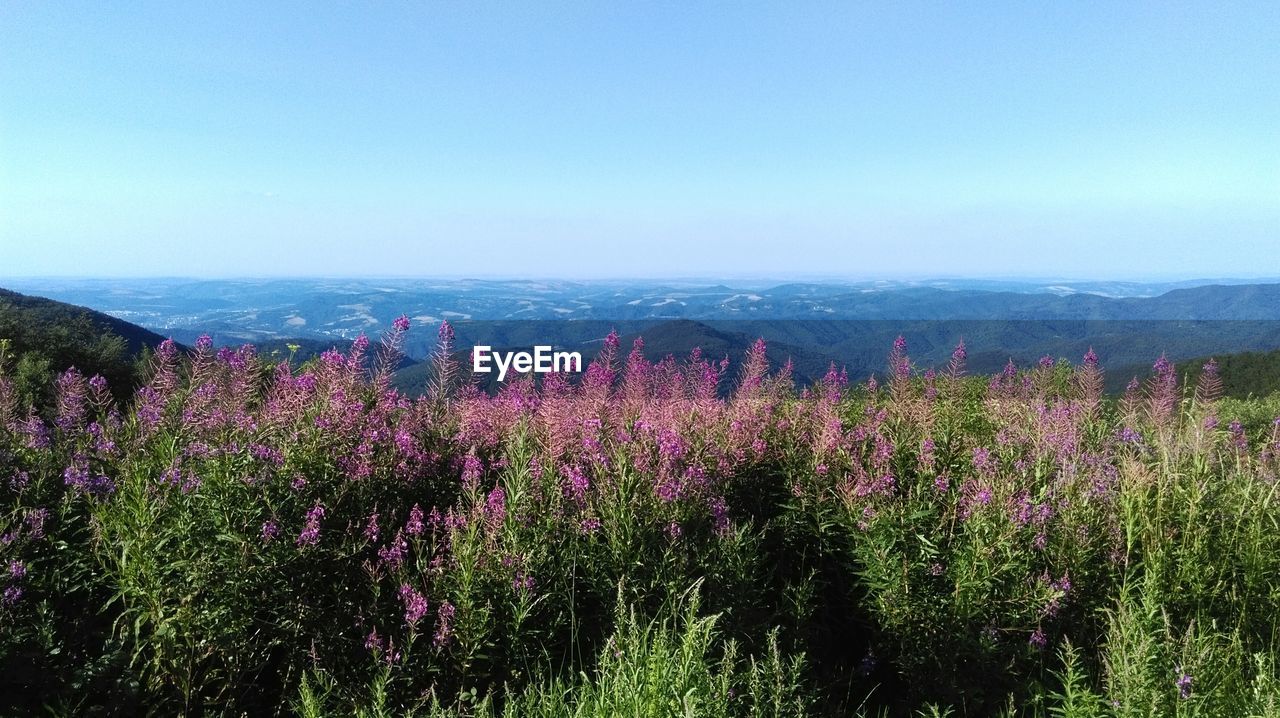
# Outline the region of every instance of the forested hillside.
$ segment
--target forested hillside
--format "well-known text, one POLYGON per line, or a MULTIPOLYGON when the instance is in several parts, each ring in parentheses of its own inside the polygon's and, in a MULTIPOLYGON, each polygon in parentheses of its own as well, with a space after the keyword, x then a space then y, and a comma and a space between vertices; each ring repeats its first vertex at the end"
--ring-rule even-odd
POLYGON ((0 361, 13 378, 15 390, 24 403, 40 407, 48 406, 57 374, 74 367, 86 376, 102 375, 118 398, 130 396, 139 381, 138 360, 165 338, 138 326, 86 308, 0 289, 0 361))

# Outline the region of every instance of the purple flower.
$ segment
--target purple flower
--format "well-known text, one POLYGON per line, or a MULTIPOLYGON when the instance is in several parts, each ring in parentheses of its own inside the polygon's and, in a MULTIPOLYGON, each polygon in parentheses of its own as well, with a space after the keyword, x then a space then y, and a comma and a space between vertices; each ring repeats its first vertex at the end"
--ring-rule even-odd
POLYGON ((1029 644, 1038 650, 1042 650, 1048 645, 1048 640, 1042 629, 1038 627, 1031 635, 1028 640, 1029 644))
POLYGON ((1236 420, 1230 423, 1228 427, 1232 438, 1232 445, 1236 448, 1242 451, 1248 449, 1248 438, 1240 421, 1236 420))
POLYGON ((474 453, 470 453, 465 457, 462 475, 463 486, 472 487, 476 485, 483 472, 483 464, 480 460, 474 453))
POLYGON ((419 505, 415 503, 411 509, 409 517, 405 527, 405 532, 412 536, 417 536, 422 534, 424 530, 423 513, 419 505))
POLYGON ((411 325, 410 319, 406 315, 402 315, 394 320, 392 324, 394 330, 398 332, 405 332, 409 330, 411 325))
POLYGON ((918 456, 918 460, 922 468, 930 471, 934 469, 936 462, 936 444, 932 438, 927 438, 922 441, 920 451, 918 456))
POLYGON ((364 353, 368 349, 370 341, 367 335, 361 334, 352 342, 352 355, 358 357, 364 353))
POLYGON ((277 448, 261 444, 254 443, 249 445, 250 454, 257 459, 278 467, 282 466, 284 462, 284 456, 281 450, 277 448))
POLYGON ((19 422, 18 427, 18 432, 27 438, 27 448, 39 450, 49 448, 49 426, 45 426, 45 422, 33 416, 25 421, 19 422))
POLYGON ((64 485, 71 487, 80 487, 84 485, 89 481, 90 475, 87 467, 77 462, 65 468, 63 472, 64 485))
POLYGON ((1062 593, 1064 597, 1070 593, 1072 588, 1072 584, 1068 575, 1064 574, 1061 578, 1051 582, 1050 586, 1052 590, 1062 593))
POLYGON ((318 380, 316 375, 312 372, 304 372, 296 377, 293 381, 295 388, 304 393, 309 393, 315 390, 318 380))
POLYGON ((8 565, 8 569, 10 576, 13 580, 20 580, 25 577, 27 573, 27 569, 24 563, 16 559, 10 561, 8 565))
POLYGON ((1153 365, 1154 375, 1151 380, 1149 395, 1149 413, 1154 423, 1161 428, 1166 427, 1172 417, 1177 401, 1177 378, 1173 364, 1163 354, 1153 365))
POLYGON ((63 475, 65 485, 88 494, 97 498, 102 499, 114 492, 115 488, 114 483, 106 476, 91 472, 87 463, 87 457, 77 453, 70 465, 64 470, 63 475))
POLYGON ((109 455, 114 453, 116 449, 115 442, 107 438, 101 425, 97 422, 91 422, 86 426, 86 430, 94 440, 94 451, 102 455, 109 455))
POLYGON ((960 487, 961 496, 958 508, 961 519, 967 519, 974 514, 979 507, 989 505, 993 496, 989 487, 973 479, 966 479, 960 487))
POLYGON ((86 416, 86 397, 88 385, 83 376, 76 369, 70 368, 56 379, 57 403, 55 426, 64 431, 71 431, 81 426, 86 416))
POLYGON ((720 497, 713 497, 709 502, 709 506, 713 519, 713 524, 716 532, 722 535, 728 531, 729 527, 728 507, 724 499, 720 497))
POLYGON ((407 544, 401 532, 397 531, 396 535, 392 542, 389 546, 379 549, 378 553, 381 564, 393 570, 399 568, 402 564, 407 551, 407 544))
POLYGON ((313 546, 318 543, 320 534, 320 523, 325 514, 325 509, 319 504, 317 504, 307 513, 304 527, 297 539, 297 545, 302 546, 313 546))
POLYGON ((17 586, 10 586, 3 592, 3 604, 10 606, 15 605, 21 598, 23 594, 23 590, 17 586))
POLYGON ((535 579, 530 575, 523 572, 517 572, 513 580, 513 590, 517 592, 527 592, 532 590, 535 585, 535 579))
POLYGON ((489 494, 486 502, 485 513, 491 528, 495 528, 502 523, 506 515, 506 499, 504 489, 499 485, 494 488, 489 494))
POLYGON ((668 460, 675 460, 681 457, 685 452, 685 443, 680 435, 676 432, 670 429, 663 429, 659 434, 657 442, 660 456, 668 460))
POLYGON ((889 357, 890 371, 892 376, 896 381, 900 382, 910 377, 911 367, 910 359, 907 355, 907 343, 904 337, 900 335, 894 340, 893 349, 889 357))
POLYGON ((986 474, 994 473, 995 468, 995 463, 992 458, 990 450, 984 447, 978 447, 973 450, 972 456, 974 468, 980 472, 986 474))
POLYGON ((376 511, 369 516, 364 529, 363 535, 366 540, 372 542, 377 541, 379 534, 379 529, 378 520, 379 516, 376 511))
POLYGON ((1166 376, 1173 373, 1173 366, 1164 354, 1153 364, 1153 369, 1157 376, 1166 376))
POLYGON ((190 472, 184 472, 178 467, 172 467, 161 474, 161 482, 165 484, 177 487, 184 493, 189 493, 199 487, 201 482, 199 477, 190 472))
POLYGON ((1178 668, 1179 676, 1175 681, 1175 685, 1178 689, 1180 698, 1184 700, 1190 698, 1192 694, 1192 689, 1193 677, 1178 668))
POLYGON ((264 544, 270 544, 279 534, 279 525, 273 520, 266 520, 261 527, 261 539, 264 544))
POLYGON ((440 606, 437 613, 437 624, 433 642, 436 647, 440 648, 446 645, 452 635, 452 619, 454 618, 456 611, 455 607, 448 601, 444 601, 440 606))
POLYGON ((49 516, 49 512, 47 508, 37 508, 29 511, 26 515, 24 521, 28 535, 30 540, 39 540, 43 538, 45 534, 44 525, 49 516))
POLYGON ((837 371, 835 363, 831 361, 827 373, 823 376, 822 384, 833 392, 828 394, 829 398, 838 397, 840 388, 848 384, 848 376, 846 368, 837 371))
POLYGON ((404 607, 404 620, 409 627, 414 627, 427 612, 428 606, 427 599, 415 589, 407 584, 402 584, 399 590, 399 596, 404 607))
POLYGON ((588 478, 579 466, 574 465, 568 468, 568 475, 563 490, 564 494, 578 505, 581 506, 585 505, 590 483, 588 478))

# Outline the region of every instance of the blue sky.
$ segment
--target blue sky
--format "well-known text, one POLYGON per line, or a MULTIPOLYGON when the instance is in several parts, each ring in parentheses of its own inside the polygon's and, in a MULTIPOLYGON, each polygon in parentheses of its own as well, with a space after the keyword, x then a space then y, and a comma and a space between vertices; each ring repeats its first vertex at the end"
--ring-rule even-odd
POLYGON ((575 3, 569 4, 391 3, 56 3, 10 0, 0 5, 0 275, 463 275, 597 277, 711 275, 1189 277, 1280 275, 1280 183, 1280 3, 575 3))

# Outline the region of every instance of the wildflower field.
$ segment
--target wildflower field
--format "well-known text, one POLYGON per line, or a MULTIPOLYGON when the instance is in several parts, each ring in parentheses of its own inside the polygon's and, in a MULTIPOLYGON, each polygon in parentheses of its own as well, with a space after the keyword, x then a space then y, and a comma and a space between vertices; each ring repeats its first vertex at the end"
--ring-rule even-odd
POLYGON ((68 371, 59 378, 56 405, 41 413, 21 405, 0 367, 0 714, 406 716, 798 716, 807 715, 1280 716, 1280 419, 1263 401, 1223 401, 1212 365, 1189 387, 1165 359, 1119 400, 1103 396, 1099 359, 1053 360, 987 377, 965 376, 963 344, 947 367, 915 367, 903 341, 891 348, 884 379, 851 386, 835 368, 817 385, 798 390, 785 367, 768 367, 762 342, 729 374, 726 362, 699 354, 652 363, 611 336, 581 377, 520 378, 491 397, 471 387, 452 359, 451 330, 443 324, 431 391, 419 399, 396 394, 387 379, 409 325, 406 319, 374 346, 366 338, 300 366, 263 361, 251 347, 215 350, 203 340, 188 355, 168 341, 153 356, 147 383, 123 405, 102 379, 68 371))

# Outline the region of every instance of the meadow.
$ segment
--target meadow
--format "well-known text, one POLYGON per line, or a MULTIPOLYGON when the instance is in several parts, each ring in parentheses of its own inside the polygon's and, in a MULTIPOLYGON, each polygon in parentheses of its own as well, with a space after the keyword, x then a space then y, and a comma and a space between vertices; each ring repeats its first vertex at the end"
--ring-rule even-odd
POLYGON ((1212 363, 1189 386, 1163 357, 1120 398, 1107 397, 1099 358, 1054 359, 988 376, 968 376, 962 344, 945 367, 917 367, 899 340, 880 379, 853 385, 835 368, 803 390, 756 345, 731 377, 723 360, 698 353, 654 363, 610 337, 582 375, 513 379, 493 396, 476 390, 453 360, 452 329, 442 324, 429 389, 423 397, 402 396, 388 382, 410 327, 406 318, 376 344, 365 338, 297 366, 201 340, 188 355, 168 341, 155 352, 141 389, 121 403, 103 378, 67 370, 46 410, 25 406, 0 365, 0 713, 19 715, 586 716, 1280 716, 1280 405, 1223 398, 1212 363))

